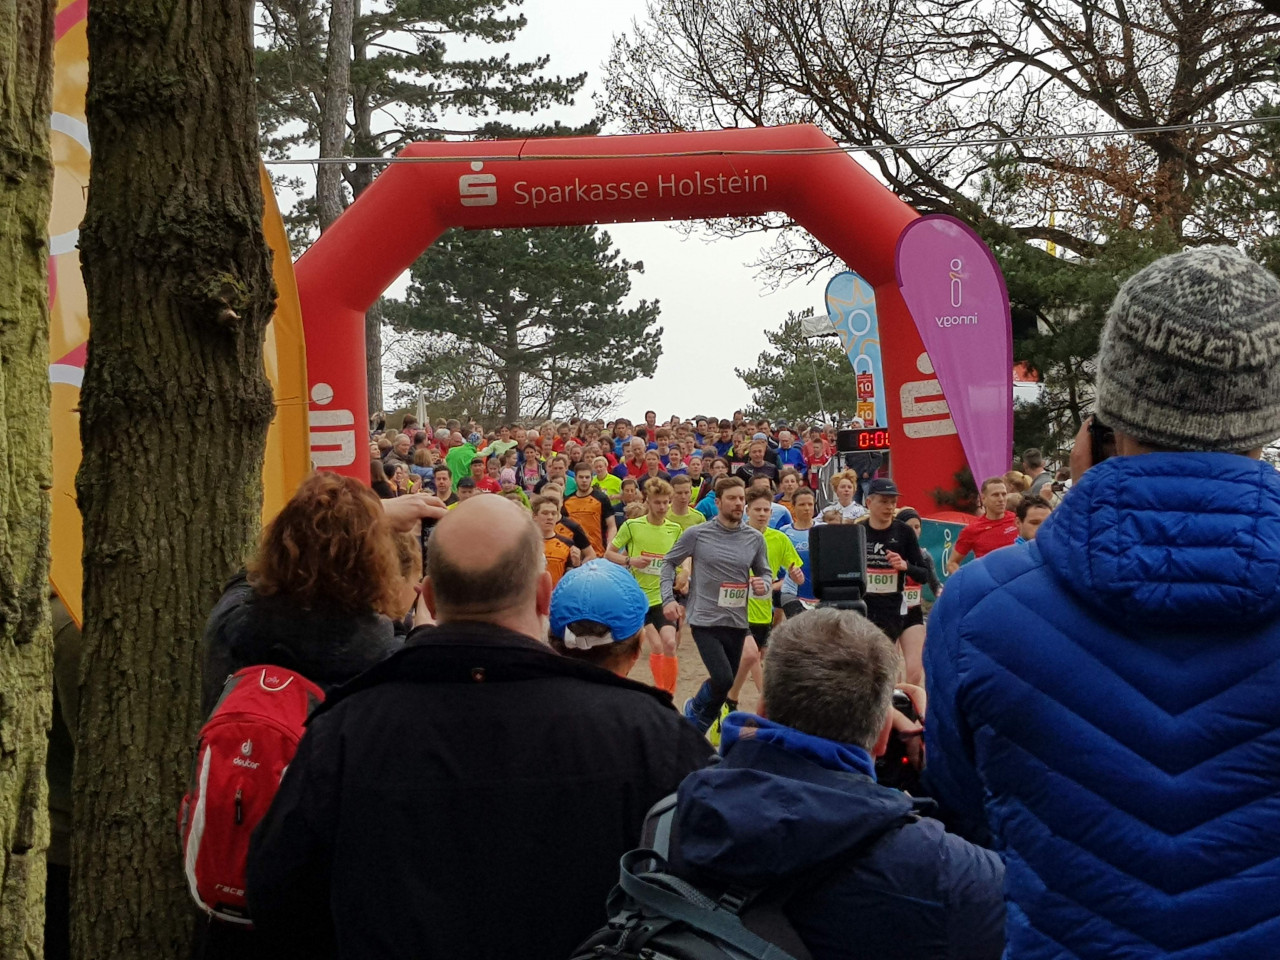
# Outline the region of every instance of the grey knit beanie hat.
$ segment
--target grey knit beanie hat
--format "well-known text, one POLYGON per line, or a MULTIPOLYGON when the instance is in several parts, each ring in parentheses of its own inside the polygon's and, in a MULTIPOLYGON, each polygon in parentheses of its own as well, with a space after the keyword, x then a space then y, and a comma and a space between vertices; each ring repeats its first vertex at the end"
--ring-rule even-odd
POLYGON ((1232 247, 1200 247, 1162 258, 1135 274, 1122 286, 1108 314, 1101 338, 1096 374, 1096 404, 1100 421, 1148 445, 1193 451, 1246 452, 1280 437, 1280 279, 1232 247))

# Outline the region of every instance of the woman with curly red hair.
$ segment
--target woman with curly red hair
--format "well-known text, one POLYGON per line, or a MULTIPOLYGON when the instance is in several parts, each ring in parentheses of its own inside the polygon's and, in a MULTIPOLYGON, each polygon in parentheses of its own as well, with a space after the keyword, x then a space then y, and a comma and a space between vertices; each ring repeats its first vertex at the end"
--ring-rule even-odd
POLYGON ((324 688, 349 680, 399 648, 392 621, 405 615, 400 590, 402 577, 391 523, 380 500, 366 485, 334 473, 320 472, 308 477, 278 515, 267 525, 248 571, 233 579, 212 612, 204 634, 203 708, 206 714, 212 709, 227 677, 240 668, 257 663, 270 663, 293 669, 324 688))

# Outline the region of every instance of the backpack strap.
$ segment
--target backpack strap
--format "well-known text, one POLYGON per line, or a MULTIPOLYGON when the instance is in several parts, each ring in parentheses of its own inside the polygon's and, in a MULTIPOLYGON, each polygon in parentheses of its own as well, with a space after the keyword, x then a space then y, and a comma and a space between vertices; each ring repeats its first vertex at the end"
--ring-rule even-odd
POLYGON ((638 905, 664 917, 680 921, 744 952, 754 960, 797 960, 792 955, 746 928, 731 905, 717 904, 691 885, 665 872, 665 862, 653 850, 633 850, 620 859, 620 888, 638 905), (638 872, 644 864, 651 864, 656 872, 638 872))
POLYGON ((665 860, 670 857, 672 830, 677 802, 677 794, 673 792, 655 803, 647 813, 641 829, 640 847, 654 851, 665 860))

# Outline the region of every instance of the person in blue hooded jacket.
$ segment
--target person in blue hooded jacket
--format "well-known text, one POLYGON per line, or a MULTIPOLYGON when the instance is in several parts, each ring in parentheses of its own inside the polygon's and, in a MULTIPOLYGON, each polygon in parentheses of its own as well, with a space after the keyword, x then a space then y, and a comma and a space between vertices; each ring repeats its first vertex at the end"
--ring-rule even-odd
POLYGON ((1259 458, 1263 447, 1280 436, 1280 281, 1233 248, 1194 249, 1156 261, 1124 283, 1107 317, 1097 360, 1096 416, 1115 431, 1116 456, 1094 464, 1088 422, 1075 441, 1072 488, 1030 542, 997 551, 953 575, 931 618, 925 658, 929 698, 927 775, 937 797, 961 817, 987 824, 1006 862, 1007 955, 1012 960, 1175 957, 1186 960, 1276 957, 1280 912, 1280 473, 1259 458))
POLYGON ((723 721, 720 764, 691 774, 679 786, 670 859, 672 870, 698 884, 761 887, 800 883, 784 911, 815 960, 997 960, 1004 945, 1003 868, 996 854, 945 832, 938 821, 921 816, 909 795, 875 783, 875 757, 884 752, 892 727, 891 702, 903 661, 895 646, 881 630, 853 612, 819 608, 786 620, 771 636, 761 708, 770 718, 735 712, 723 721))

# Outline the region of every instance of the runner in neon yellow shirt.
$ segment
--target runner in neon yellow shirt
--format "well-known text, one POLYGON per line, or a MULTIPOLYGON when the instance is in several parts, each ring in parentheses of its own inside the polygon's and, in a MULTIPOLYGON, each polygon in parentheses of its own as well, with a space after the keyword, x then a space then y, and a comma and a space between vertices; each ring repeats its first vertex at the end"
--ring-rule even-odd
POLYGON ((706 516, 690 506, 692 495, 692 480, 686 473, 672 477, 671 483, 673 494, 672 506, 667 518, 680 525, 682 530, 706 522, 706 516))
POLYGON ((592 481, 592 486, 604 492, 615 506, 619 501, 621 496, 621 479, 610 473, 608 461, 604 456, 598 456, 592 462, 594 474, 592 481))
POLYGON ((622 524, 606 552, 606 557, 613 562, 629 567, 645 594, 650 606, 646 619, 645 635, 650 647, 650 664, 655 686, 674 694, 678 674, 677 643, 677 625, 665 617, 661 596, 661 573, 664 559, 683 531, 681 525, 667 518, 673 494, 670 484, 656 477, 645 484, 646 516, 627 520, 622 524))

